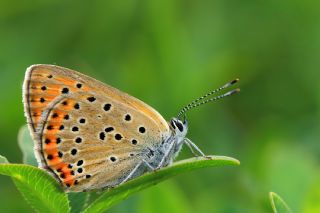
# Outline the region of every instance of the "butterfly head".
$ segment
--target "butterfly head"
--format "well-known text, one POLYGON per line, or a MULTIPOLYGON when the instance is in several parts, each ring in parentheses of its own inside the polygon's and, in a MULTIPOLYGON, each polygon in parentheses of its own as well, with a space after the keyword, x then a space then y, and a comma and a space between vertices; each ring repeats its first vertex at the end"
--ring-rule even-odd
POLYGON ((170 126, 171 126, 176 136, 181 136, 183 139, 187 133, 188 129, 188 123, 185 117, 184 121, 182 121, 177 118, 172 118, 170 122, 170 126))

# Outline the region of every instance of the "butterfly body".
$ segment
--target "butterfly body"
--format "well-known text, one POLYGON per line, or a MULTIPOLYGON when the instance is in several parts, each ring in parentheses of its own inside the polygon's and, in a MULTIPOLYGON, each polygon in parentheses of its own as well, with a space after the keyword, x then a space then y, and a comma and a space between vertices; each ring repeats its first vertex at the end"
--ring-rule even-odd
POLYGON ((155 110, 141 101, 110 86, 75 71, 54 65, 33 65, 27 69, 23 89, 23 99, 25 111, 31 134, 35 142, 35 154, 40 167, 48 171, 64 186, 67 191, 84 191, 112 187, 116 186, 143 173, 169 165, 178 154, 184 142, 188 127, 187 123, 174 118, 169 123, 155 110))

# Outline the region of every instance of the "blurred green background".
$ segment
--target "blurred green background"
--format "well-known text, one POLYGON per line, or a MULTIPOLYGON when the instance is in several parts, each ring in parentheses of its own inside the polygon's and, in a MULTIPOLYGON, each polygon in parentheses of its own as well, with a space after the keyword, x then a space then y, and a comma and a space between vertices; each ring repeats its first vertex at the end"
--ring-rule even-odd
MULTIPOLYGON (((190 125, 188 136, 207 154, 234 156, 241 161, 241 166, 206 169, 182 175, 138 194, 112 208, 109 212, 200 212, 272 212, 267 196, 269 191, 274 191, 283 197, 295 212, 320 212, 320 128, 319 124, 320 110, 320 14, 320 2, 312 0, 300 1, 295 0, 243 1, 204 0, 104 1, 100 0, 84 1, 52 1, 44 0, 30 1, 0 0, 0 89, 2 97, 0 108, 0 153, 13 162, 21 163, 22 157, 17 142, 17 134, 20 127, 26 123, 23 113, 21 89, 25 70, 29 65, 39 63, 56 64, 80 71, 125 91, 153 106, 167 119, 175 116, 180 108, 189 101, 237 77, 241 78, 240 85, 242 92, 238 95, 199 108, 188 113, 190 125)), ((8 177, 0 176, 0 207, 7 212, 33 212, 8 177)), ((185 148, 178 159, 188 158, 193 155, 185 148)))

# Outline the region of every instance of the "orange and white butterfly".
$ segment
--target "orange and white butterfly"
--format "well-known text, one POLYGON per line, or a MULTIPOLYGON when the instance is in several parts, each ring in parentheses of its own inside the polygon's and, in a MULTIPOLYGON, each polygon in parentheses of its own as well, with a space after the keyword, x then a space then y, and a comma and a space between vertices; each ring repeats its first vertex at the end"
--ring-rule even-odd
POLYGON ((185 137, 188 130, 188 124, 184 113, 193 107, 237 93, 239 89, 232 90, 222 95, 211 98, 207 97, 237 82, 237 79, 212 92, 192 102, 182 109, 177 118, 172 118, 169 123, 154 109, 141 101, 129 95, 99 81, 85 75, 69 69, 52 65, 32 65, 26 71, 23 89, 23 100, 25 112, 31 134, 35 142, 35 154, 40 167, 46 170, 56 178, 67 191, 83 191, 113 187, 149 171, 169 165, 178 154, 184 143, 192 150, 196 150, 199 154, 204 156, 203 152, 193 143, 185 137), (184 116, 183 121, 178 118, 184 116))

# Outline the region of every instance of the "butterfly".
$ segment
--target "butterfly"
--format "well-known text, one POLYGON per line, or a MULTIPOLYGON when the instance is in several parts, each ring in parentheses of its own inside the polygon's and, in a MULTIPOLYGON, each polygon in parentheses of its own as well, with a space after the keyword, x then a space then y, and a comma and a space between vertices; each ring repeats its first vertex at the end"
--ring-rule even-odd
POLYGON ((207 98, 211 95, 236 83, 238 79, 234 80, 215 90, 199 98, 182 108, 177 117, 172 119, 168 122, 155 110, 143 102, 119 90, 83 74, 69 69, 53 65, 32 65, 27 69, 23 86, 23 99, 25 114, 32 137, 35 142, 35 154, 40 168, 49 172, 53 177, 59 181, 65 190, 77 192, 114 187, 129 180, 142 175, 146 172, 155 170, 171 164, 182 148, 183 144, 187 145, 195 155, 206 155, 190 140, 186 136, 188 129, 188 124, 185 114, 190 109, 215 100, 237 93, 240 89, 235 89, 217 97, 207 98))

